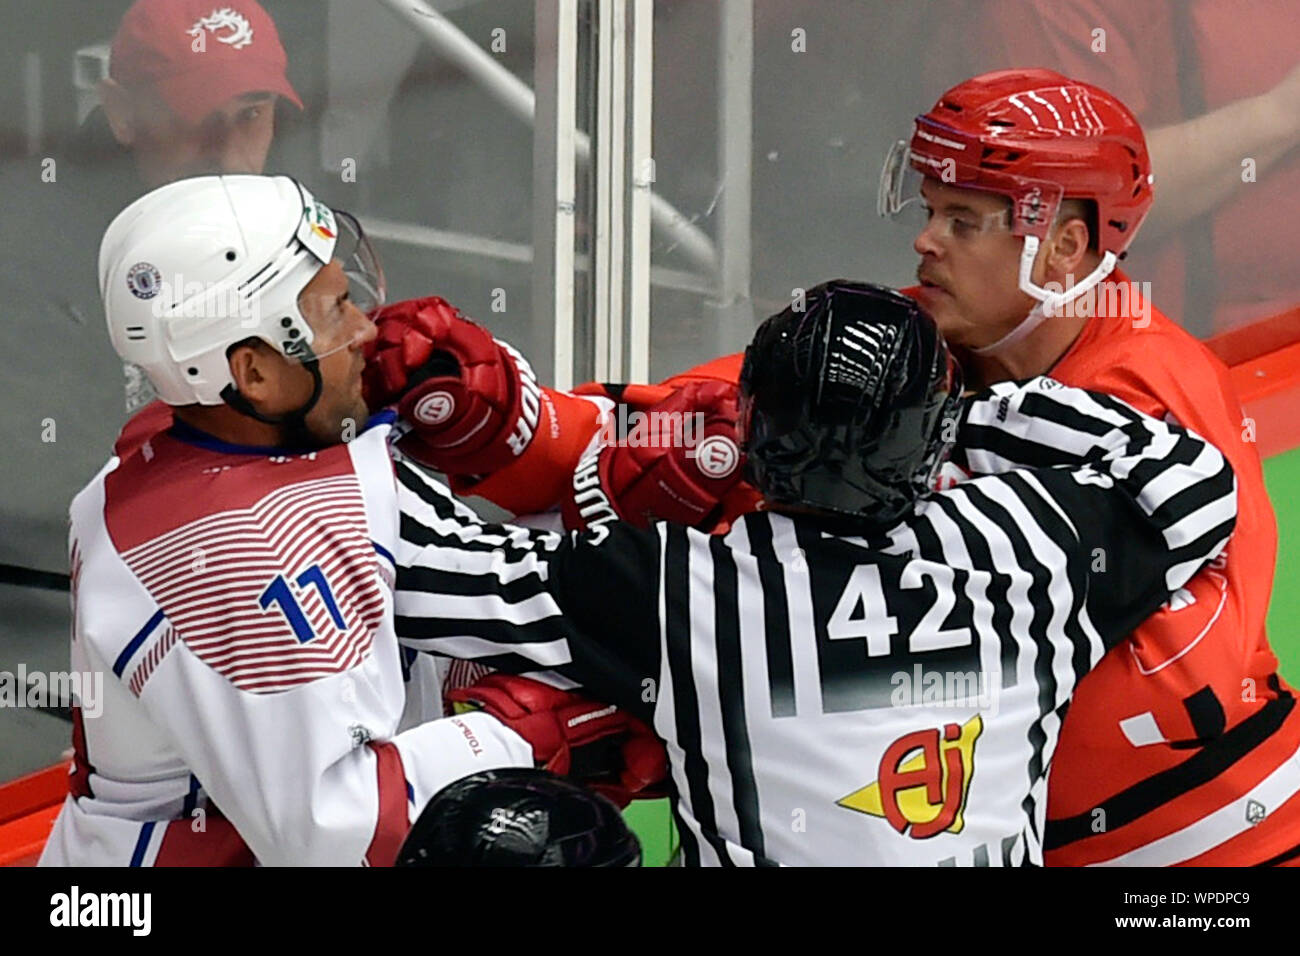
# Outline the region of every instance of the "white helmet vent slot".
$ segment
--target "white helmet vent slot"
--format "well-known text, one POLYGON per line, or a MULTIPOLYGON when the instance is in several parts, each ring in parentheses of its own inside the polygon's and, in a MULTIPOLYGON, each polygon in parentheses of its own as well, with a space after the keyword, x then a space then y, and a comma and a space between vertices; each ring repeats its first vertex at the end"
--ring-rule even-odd
POLYGON ((239 287, 239 291, 246 299, 250 299, 255 296, 265 287, 280 275, 281 270, 277 268, 271 271, 264 270, 253 278, 256 279, 266 273, 256 285, 250 288, 250 283, 255 281, 251 279, 239 287))
POLYGON ((268 262, 260 269, 250 277, 238 285, 238 290, 242 293, 253 283, 257 281, 260 277, 274 266, 274 262, 268 262))

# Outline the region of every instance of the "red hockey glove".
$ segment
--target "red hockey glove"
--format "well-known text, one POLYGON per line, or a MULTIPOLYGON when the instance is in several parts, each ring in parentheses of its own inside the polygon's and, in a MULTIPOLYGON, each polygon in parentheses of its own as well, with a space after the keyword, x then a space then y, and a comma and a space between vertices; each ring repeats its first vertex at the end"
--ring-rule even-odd
POLYGON ((572 488, 562 505, 566 527, 579 528, 617 518, 644 527, 652 518, 696 526, 706 521, 742 477, 741 456, 737 439, 738 390, 732 383, 691 381, 648 410, 629 413, 626 433, 583 458, 574 474, 572 488))
POLYGON ((541 408, 540 391, 528 362, 438 296, 393 303, 374 314, 379 336, 368 347, 364 378, 366 401, 373 410, 396 402, 399 415, 414 428, 399 444, 402 451, 422 464, 450 474, 488 474, 508 464, 525 451, 537 430, 541 408))
POLYGON ((598 703, 531 679, 493 672, 471 686, 452 691, 448 696, 458 710, 480 709, 501 721, 531 744, 539 767, 574 778, 623 806, 635 798, 664 796, 666 791, 655 786, 666 783, 668 772, 666 749, 645 724, 617 706, 598 703))

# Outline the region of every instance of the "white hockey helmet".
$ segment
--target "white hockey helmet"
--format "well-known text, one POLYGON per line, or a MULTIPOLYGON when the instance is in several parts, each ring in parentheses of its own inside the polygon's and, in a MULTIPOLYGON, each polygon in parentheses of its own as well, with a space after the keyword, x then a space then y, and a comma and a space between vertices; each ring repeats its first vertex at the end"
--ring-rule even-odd
POLYGON ((304 186, 287 176, 228 175, 195 177, 162 186, 135 201, 115 218, 102 239, 99 258, 100 289, 112 344, 122 358, 143 368, 161 399, 171 405, 229 403, 259 418, 235 391, 226 355, 230 346, 250 338, 259 338, 287 357, 303 362, 317 378, 317 394, 299 414, 305 415, 320 391, 317 360, 352 343, 341 320, 336 328, 312 328, 300 308, 299 295, 323 265, 341 258, 355 304, 365 310, 383 303, 383 273, 356 219, 318 202, 304 186))

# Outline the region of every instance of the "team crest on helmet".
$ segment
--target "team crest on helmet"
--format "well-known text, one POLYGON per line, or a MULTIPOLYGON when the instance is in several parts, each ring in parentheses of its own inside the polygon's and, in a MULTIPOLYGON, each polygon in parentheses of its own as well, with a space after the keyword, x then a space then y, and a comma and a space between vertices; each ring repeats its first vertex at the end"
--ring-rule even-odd
POLYGON ((964 826, 963 814, 974 769, 974 748, 983 728, 982 718, 978 714, 963 725, 948 724, 941 730, 933 728, 909 733, 892 742, 885 750, 880 763, 877 780, 837 801, 837 805, 865 814, 885 818, 894 829, 915 839, 926 839, 943 832, 960 833, 964 826))
POLYGON ((154 298, 159 294, 162 284, 162 278, 160 272, 153 264, 146 262, 140 262, 131 267, 126 276, 127 285, 133 295, 140 299, 146 300, 154 298))
POLYGON ((215 39, 235 49, 241 49, 251 44, 253 37, 253 28, 246 18, 229 6, 214 10, 209 16, 201 18, 187 31, 187 35, 198 37, 206 30, 212 33, 215 39))
POLYGON ((314 201, 308 205, 304 207, 305 218, 313 234, 322 239, 329 240, 336 238, 336 228, 333 213, 328 207, 318 201, 314 201))

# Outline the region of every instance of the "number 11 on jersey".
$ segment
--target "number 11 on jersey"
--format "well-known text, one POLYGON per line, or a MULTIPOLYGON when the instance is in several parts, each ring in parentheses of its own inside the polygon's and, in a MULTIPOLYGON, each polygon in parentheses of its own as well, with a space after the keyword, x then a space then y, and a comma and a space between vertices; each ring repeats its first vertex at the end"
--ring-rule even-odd
MULTIPOLYGON (((306 643, 318 636, 306 616, 296 595, 283 575, 277 575, 259 597, 259 605, 264 611, 274 603, 286 619, 300 644, 306 643)), ((309 567, 298 576, 295 582, 300 589, 314 586, 325 605, 335 626, 341 631, 346 631, 346 625, 322 569, 318 564, 309 567)))

